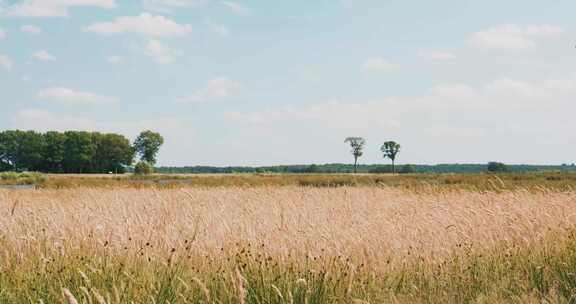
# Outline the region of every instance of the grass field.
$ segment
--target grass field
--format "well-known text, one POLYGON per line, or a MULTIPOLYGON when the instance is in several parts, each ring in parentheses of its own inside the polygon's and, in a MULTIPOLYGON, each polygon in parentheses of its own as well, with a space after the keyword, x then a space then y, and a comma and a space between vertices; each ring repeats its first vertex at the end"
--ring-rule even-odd
POLYGON ((576 195, 573 176, 559 173, 538 175, 362 176, 241 176, 151 177, 141 184, 134 178, 82 177, 78 176, 48 177, 40 190, 0 191, 0 303, 494 303, 573 303, 576 291, 576 195), (158 180, 170 180, 169 185, 159 184, 158 180), (355 182, 337 184, 342 180, 355 182))
POLYGON ((463 190, 477 191, 524 190, 537 191, 546 190, 571 191, 576 188, 576 172, 541 172, 543 173, 479 174, 405 174, 401 175, 379 174, 234 174, 183 175, 167 175, 161 174, 146 176, 120 175, 47 175, 38 179, 37 185, 46 189, 62 189, 84 187, 113 188, 170 188, 193 187, 259 187, 282 186, 317 187, 354 187, 358 186, 377 187, 391 187, 404 189, 408 191, 430 191, 463 190))

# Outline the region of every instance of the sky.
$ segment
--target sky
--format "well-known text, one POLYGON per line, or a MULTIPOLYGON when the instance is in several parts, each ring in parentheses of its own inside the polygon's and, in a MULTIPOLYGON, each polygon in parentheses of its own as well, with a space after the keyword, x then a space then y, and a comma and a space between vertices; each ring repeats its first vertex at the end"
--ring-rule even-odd
POLYGON ((301 0, 281 1, 259 0, 0 0, 0 129, 49 130, 82 130, 119 133, 133 139, 141 130, 159 131, 166 139, 159 156, 159 165, 266 165, 352 162, 352 157, 344 139, 349 136, 362 136, 368 141, 360 163, 383 163, 380 147, 384 141, 395 140, 403 146, 397 162, 423 164, 504 162, 508 163, 555 164, 576 162, 576 21, 574 0, 435 0, 301 0))

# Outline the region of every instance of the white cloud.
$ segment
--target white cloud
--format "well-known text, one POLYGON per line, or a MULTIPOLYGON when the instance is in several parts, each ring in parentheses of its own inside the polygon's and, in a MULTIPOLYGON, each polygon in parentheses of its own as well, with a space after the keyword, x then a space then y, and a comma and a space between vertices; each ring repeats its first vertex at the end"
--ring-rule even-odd
MULTIPOLYGON (((444 117, 454 120, 458 118, 468 122, 477 121, 479 117, 489 118, 494 115, 501 115, 510 119, 521 116, 520 113, 539 113, 543 109, 554 109, 558 114, 568 110, 575 110, 572 100, 576 93, 576 74, 562 79, 551 79, 533 82, 506 78, 498 79, 477 87, 461 84, 450 84, 435 86, 425 95, 409 97, 392 97, 360 103, 354 102, 326 102, 303 106, 289 105, 269 108, 265 110, 250 112, 229 112, 225 114, 228 119, 247 124, 258 125, 270 125, 284 121, 292 123, 303 121, 309 121, 319 123, 331 128, 363 129, 368 130, 373 127, 395 127, 406 124, 417 125, 421 128, 425 126, 425 120, 435 121, 444 117)), ((507 119, 501 119, 498 123, 505 123, 507 119)), ((553 119, 554 115, 548 115, 553 119)))
POLYGON ((229 28, 223 25, 213 24, 209 24, 210 27, 212 31, 220 36, 225 37, 229 36, 230 35, 230 31, 229 28))
POLYGON ((113 103, 117 102, 117 98, 99 95, 94 93, 77 90, 63 87, 53 87, 44 89, 38 92, 36 96, 38 99, 45 100, 53 102, 59 102, 69 104, 106 104, 113 103))
POLYGON ((21 31, 25 33, 33 35, 37 35, 42 33, 42 29, 40 27, 33 25, 24 25, 21 27, 21 31))
POLYGON ((38 51, 33 54, 33 58, 39 61, 54 61, 56 60, 55 57, 45 50, 41 50, 39 51, 38 51))
POLYGON ((40 131, 48 131, 52 130, 57 131, 77 130, 86 131, 94 131, 120 133, 127 135, 134 138, 140 131, 148 129, 156 130, 164 134, 173 134, 180 129, 181 133, 189 133, 193 130, 185 127, 186 123, 179 119, 175 118, 163 118, 146 120, 126 121, 101 121, 83 117, 62 115, 58 115, 43 109, 30 108, 28 109, 23 109, 17 112, 12 121, 12 127, 19 129, 35 130, 40 131))
POLYGON ((113 21, 109 22, 105 22, 95 23, 83 29, 86 31, 104 35, 109 35, 129 33, 159 37, 165 37, 184 36, 189 34, 192 30, 191 25, 187 24, 181 25, 172 20, 160 15, 155 16, 148 13, 143 13, 138 16, 126 16, 117 18, 113 21))
POLYGON ((157 63, 162 64, 168 64, 174 62, 177 52, 176 52, 163 44, 157 40, 150 40, 144 48, 144 53, 148 56, 154 59, 157 63))
POLYGON ((448 52, 436 51, 432 51, 430 52, 420 52, 419 55, 421 57, 432 60, 447 60, 454 59, 455 57, 454 53, 448 52))
POLYGON ((236 90, 240 88, 240 83, 229 79, 225 77, 221 77, 210 80, 205 87, 198 90, 188 97, 180 98, 178 102, 185 103, 204 103, 227 98, 232 96, 236 90))
POLYGON ((5 39, 7 36, 6 31, 4 29, 0 28, 0 40, 3 39, 5 39))
POLYGON ((221 4, 223 5, 235 14, 239 15, 240 16, 247 16, 251 14, 251 10, 248 8, 236 2, 228 1, 222 1, 221 4))
POLYGON ((364 65, 364 69, 366 70, 373 71, 386 71, 393 70, 399 67, 399 65, 391 62, 383 58, 377 57, 373 58, 371 58, 365 61, 364 65))
POLYGON ((13 17, 67 17, 69 14, 69 9, 75 7, 92 7, 107 8, 107 9, 116 7, 115 0, 25 0, 9 5, 2 5, 0 2, 0 13, 3 15, 13 17))
POLYGON ((145 9, 161 12, 168 13, 172 12, 173 9, 182 8, 197 7, 206 4, 209 0, 142 0, 142 4, 145 9))
POLYGON ((471 45, 479 48, 488 49, 517 50, 522 50, 534 48, 538 45, 539 38, 540 39, 556 37, 565 32, 561 27, 549 25, 529 26, 523 26, 508 24, 489 28, 472 34, 470 41, 471 45))
POLYGON ((11 68, 13 65, 13 61, 6 55, 0 54, 0 68, 7 70, 11 69, 11 68))
POLYGON ((113 64, 120 64, 124 63, 124 58, 119 56, 110 56, 106 58, 107 62, 113 64))

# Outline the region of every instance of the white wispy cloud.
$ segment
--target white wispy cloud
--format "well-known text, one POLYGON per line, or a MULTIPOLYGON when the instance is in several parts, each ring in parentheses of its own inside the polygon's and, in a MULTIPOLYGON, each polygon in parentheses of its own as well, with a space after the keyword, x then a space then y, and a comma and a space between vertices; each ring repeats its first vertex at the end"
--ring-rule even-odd
POLYGON ((514 50, 521 50, 530 49, 536 47, 541 39, 556 37, 564 33, 564 29, 560 27, 551 25, 523 26, 510 24, 508 25, 504 25, 492 27, 472 34, 469 40, 471 45, 478 48, 489 49, 514 50))
POLYGON ((10 57, 7 56, 0 53, 0 68, 7 70, 11 69, 13 65, 13 62, 10 57))
POLYGON ((5 30, 1 28, 0 29, 0 40, 3 39, 5 39, 7 36, 7 34, 5 30))
POLYGON ((239 3, 231 1, 221 1, 221 4, 231 11, 235 14, 241 16, 247 16, 251 14, 251 10, 247 7, 239 3))
POLYGON ((223 25, 218 24, 208 23, 209 28, 210 26, 211 31, 222 37, 226 37, 230 35, 230 31, 229 28, 223 25))
POLYGON ((142 0, 142 4, 144 9, 166 13, 171 13, 174 9, 195 7, 201 6, 209 2, 208 0, 142 0))
POLYGON ((138 16, 125 16, 116 18, 115 21, 95 23, 85 28, 84 31, 105 35, 125 34, 130 33, 158 37, 171 37, 188 35, 193 30, 190 24, 180 24, 170 19, 163 16, 146 13, 143 13, 138 16))
POLYGON ((39 27, 35 25, 24 25, 20 28, 22 32, 33 35, 37 35, 42 33, 42 29, 39 27))
POLYGON ((178 101, 181 103, 205 103, 218 100, 224 99, 230 97, 241 87, 240 83, 230 79, 226 77, 220 77, 208 81, 206 86, 198 90, 189 96, 181 98, 180 97, 178 101))
POLYGON ((423 51, 419 53, 419 56, 427 59, 434 60, 447 60, 454 59, 455 55, 454 54, 450 52, 437 51, 433 51, 425 52, 423 51))
POLYGON ((95 105, 100 104, 108 104, 117 102, 117 98, 95 94, 95 93, 74 89, 63 87, 52 87, 41 90, 37 93, 36 97, 39 99, 53 102, 57 102, 69 104, 91 104, 95 105))
POLYGON ((55 61, 56 59, 54 56, 47 51, 45 50, 39 50, 33 54, 33 58, 39 61, 55 61))
POLYGON ((157 40, 150 40, 144 48, 144 53, 148 56, 154 59, 157 63, 162 64, 168 64, 174 62, 175 58, 176 58, 177 52, 168 47, 157 40))
POLYGON ((112 56, 108 56, 106 59, 107 62, 113 64, 119 64, 124 63, 124 58, 120 56, 115 56, 116 55, 112 56))
POLYGON ((116 7, 116 3, 115 0, 23 0, 10 5, 2 5, 0 2, 0 14, 11 17, 45 17, 65 17, 69 16, 69 9, 75 7, 92 7, 107 8, 107 9, 116 7))
POLYGON ((393 70, 399 67, 399 65, 391 62, 383 58, 379 57, 374 57, 376 58, 370 58, 365 61, 363 66, 365 70, 372 71, 386 71, 393 70))
MULTIPOLYGON (((285 121, 293 123, 300 121, 311 121, 319 123, 331 128, 358 128, 368 130, 375 126, 390 127, 399 126, 400 122, 412 125, 422 123, 422 113, 426 118, 429 113, 433 112, 435 117, 460 117, 471 123, 482 113, 498 115, 505 117, 511 117, 523 111, 539 114, 542 109, 546 108, 558 114, 570 109, 574 109, 572 101, 573 97, 576 93, 576 74, 562 78, 533 81, 528 81, 509 78, 500 78, 478 86, 473 86, 457 83, 450 83, 436 86, 430 89, 426 94, 419 96, 389 97, 379 100, 363 102, 345 102, 337 101, 325 102, 303 106, 288 104, 251 112, 225 112, 225 117, 231 120, 254 125, 271 125, 285 121), (382 120, 382 115, 386 115, 386 120, 382 120)), ((508 120, 500 120, 499 124, 506 124, 508 120)), ((549 121, 554 119, 555 115, 551 115, 549 121)))

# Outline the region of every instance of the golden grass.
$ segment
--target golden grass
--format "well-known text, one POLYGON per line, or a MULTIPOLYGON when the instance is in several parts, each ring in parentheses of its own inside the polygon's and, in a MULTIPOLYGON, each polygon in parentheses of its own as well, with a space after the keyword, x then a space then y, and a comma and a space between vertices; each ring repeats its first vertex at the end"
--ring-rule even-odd
POLYGON ((151 243, 159 252, 184 246, 184 240, 194 240, 195 251, 209 252, 231 244, 241 243, 264 244, 276 255, 286 255, 291 252, 319 254, 319 249, 330 255, 363 255, 372 263, 381 263, 384 258, 398 256, 400 252, 412 251, 428 257, 445 254, 458 245, 470 245, 489 248, 501 243, 523 245, 542 240, 547 234, 565 232, 576 225, 576 196, 572 193, 530 193, 523 191, 496 193, 456 192, 415 194, 388 188, 329 188, 270 187, 266 188, 227 188, 209 189, 195 188, 172 190, 142 189, 101 190, 97 189, 50 190, 12 192, 0 192, 0 230, 4 239, 15 246, 21 246, 40 236, 54 240, 56 245, 76 245, 86 241, 121 248, 142 243, 151 243))
MULTIPOLYGON (((0 303, 4 292, 6 299, 67 299, 81 303, 130 303, 119 297, 114 301, 114 288, 121 288, 134 299, 149 302, 144 298, 168 299, 171 290, 185 290, 197 296, 184 298, 185 291, 176 302, 260 303, 264 298, 273 303, 288 303, 290 297, 294 303, 325 303, 327 299, 317 296, 316 279, 334 288, 333 302, 363 301, 434 302, 429 296, 443 292, 444 285, 436 285, 435 279, 456 280, 471 263, 493 263, 482 267, 483 279, 506 269, 520 269, 534 276, 529 282, 540 282, 538 268, 521 268, 549 254, 569 248, 576 222, 576 193, 569 191, 511 191, 489 192, 457 191, 432 191, 417 193, 396 188, 368 187, 314 188, 289 186, 285 187, 238 187, 159 189, 117 189, 83 188, 29 191, 0 191, 0 296, 0 303), (111 267, 120 274, 105 280, 94 269, 111 267), (263 291, 253 288, 260 275, 267 289, 263 291), (169 278, 167 285, 155 286, 157 277, 169 278), (453 265, 437 273, 435 269, 448 261, 453 265), (26 271, 36 273, 50 283, 28 275, 26 271), (31 286, 45 286, 32 292, 24 292, 31 286), (520 256, 508 265, 506 259, 511 255, 520 256), (13 275, 2 280, 2 270, 13 275), (173 269, 173 265, 182 265, 189 270, 173 269), (148 269, 147 276, 138 273, 138 269, 148 269), (51 270, 45 260, 59 266, 51 270), (104 299, 104 290, 111 295, 112 300, 104 299), (426 285, 426 292, 412 290, 426 285), (213 282, 224 277, 222 285, 213 282), (273 279, 282 274, 284 281, 273 279), (335 276, 332 284, 326 277, 335 276), (394 285, 386 276, 394 277, 394 285), (532 250, 539 255, 532 258, 532 250)), ((520 283, 524 275, 511 275, 503 286, 522 286, 519 296, 534 302, 555 296, 558 286, 552 284, 539 290, 520 283)), ((481 287, 476 291, 488 300, 511 299, 503 292, 481 287)), ((463 287, 452 282, 450 286, 456 294, 463 287)))
POLYGON ((485 173, 473 174, 404 174, 400 175, 380 174, 214 174, 200 174, 196 175, 184 174, 167 175, 163 174, 155 174, 148 176, 120 175, 49 175, 39 183, 40 187, 47 189, 86 188, 108 188, 112 189, 125 188, 160 188, 205 187, 261 187, 284 186, 327 187, 350 187, 354 186, 373 187, 394 187, 418 192, 423 191, 454 190, 484 191, 525 189, 538 192, 542 189, 551 189, 563 191, 570 191, 576 188, 576 173, 570 172, 542 172, 540 173, 525 173, 489 174, 485 173))

